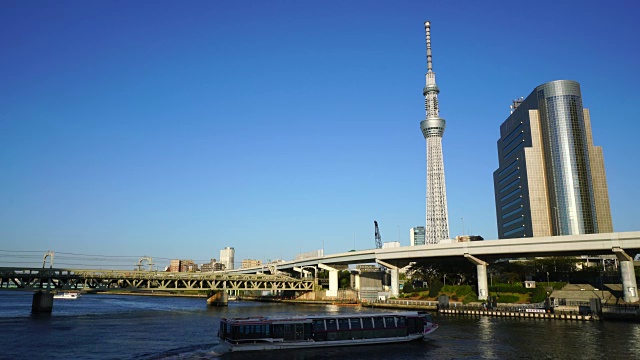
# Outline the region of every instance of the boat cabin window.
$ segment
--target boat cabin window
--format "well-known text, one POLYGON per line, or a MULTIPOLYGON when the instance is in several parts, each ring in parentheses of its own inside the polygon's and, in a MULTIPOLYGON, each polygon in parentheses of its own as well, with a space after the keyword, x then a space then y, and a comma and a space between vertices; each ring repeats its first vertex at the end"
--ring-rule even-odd
POLYGON ((350 328, 349 325, 349 319, 345 318, 341 318, 339 319, 338 320, 338 326, 340 330, 347 330, 350 328))
POLYGON ((372 318, 362 318, 363 328, 364 329, 372 329, 373 327, 373 325, 372 318))
POLYGON ((349 319, 350 323, 351 329, 361 329, 362 327, 361 323, 361 319, 359 318, 351 318, 349 319))
POLYGON ((420 332, 423 330, 424 322, 423 324, 423 319, 418 317, 408 317, 407 320, 407 325, 409 329, 409 332, 412 333, 420 332))
POLYGON ((337 330, 337 323, 336 319, 326 319, 325 321, 326 323, 326 327, 327 331, 332 331, 337 330))
POLYGON ((405 317, 402 316, 397 318, 397 326, 400 327, 405 327, 406 325, 405 317))
POLYGON ((321 331, 325 331, 325 325, 324 320, 319 320, 315 319, 317 320, 313 320, 312 325, 313 323, 313 331, 316 332, 321 331))
POLYGON ((382 317, 375 317, 374 320, 374 326, 376 329, 383 328, 384 328, 384 321, 382 317))
POLYGON ((256 339, 268 337, 271 337, 271 330, 269 325, 265 324, 257 324, 253 325, 232 325, 234 326, 227 325, 226 329, 224 330, 226 335, 231 335, 231 338, 236 339, 256 339))
POLYGON ((396 328, 395 321, 394 317, 386 317, 384 318, 385 322, 385 327, 388 328, 396 328))

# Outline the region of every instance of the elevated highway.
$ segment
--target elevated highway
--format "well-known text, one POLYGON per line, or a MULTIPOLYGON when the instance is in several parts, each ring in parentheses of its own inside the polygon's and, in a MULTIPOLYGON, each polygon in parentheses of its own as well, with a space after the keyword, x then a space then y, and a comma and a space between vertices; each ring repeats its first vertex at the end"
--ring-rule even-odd
MULTIPOLYGON (((477 266, 479 299, 486 299, 488 295, 486 268, 488 264, 498 259, 561 256, 602 255, 616 255, 621 265, 622 279, 626 302, 638 302, 637 286, 633 269, 633 257, 640 252, 640 232, 635 232, 624 232, 529 238, 492 240, 450 243, 355 251, 274 264, 278 271, 302 271, 305 267, 322 268, 330 271, 330 291, 337 290, 337 271, 330 266, 369 263, 378 263, 392 270, 392 295, 398 295, 397 278, 397 269, 405 266, 412 262, 431 259, 466 258, 477 266)), ((265 267, 226 271, 230 274, 250 274, 264 271, 265 267)))

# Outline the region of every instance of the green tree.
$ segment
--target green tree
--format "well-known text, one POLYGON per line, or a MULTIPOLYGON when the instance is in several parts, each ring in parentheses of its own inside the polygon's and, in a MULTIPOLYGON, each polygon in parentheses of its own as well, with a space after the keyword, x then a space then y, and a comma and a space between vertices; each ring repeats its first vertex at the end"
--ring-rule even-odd
POLYGON ((414 290, 414 288, 411 283, 407 281, 404 285, 403 288, 403 293, 412 293, 414 290))
POLYGON ((438 280, 435 280, 430 288, 429 293, 429 297, 437 297, 444 284, 438 280))

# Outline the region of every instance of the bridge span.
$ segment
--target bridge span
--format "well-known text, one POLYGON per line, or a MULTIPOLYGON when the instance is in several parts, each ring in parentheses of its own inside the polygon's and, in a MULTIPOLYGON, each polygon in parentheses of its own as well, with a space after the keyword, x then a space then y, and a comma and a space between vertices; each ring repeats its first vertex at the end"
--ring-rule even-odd
POLYGON ((0 288, 15 288, 27 290, 44 290, 48 288, 58 290, 116 290, 139 291, 148 290, 172 292, 178 292, 204 290, 240 290, 269 291, 285 290, 310 291, 314 289, 314 281, 307 279, 300 279, 282 275, 256 274, 196 273, 177 273, 136 270, 131 271, 48 268, 22 268, 0 267, 0 288))
MULTIPOLYGON (((328 296, 338 291, 338 270, 331 265, 345 265, 367 263, 377 263, 391 269, 391 292, 393 297, 399 295, 398 269, 416 261, 432 259, 465 258, 477 266, 478 288, 478 300, 486 300, 488 296, 488 286, 486 270, 490 262, 500 259, 524 258, 558 256, 604 255, 615 255, 620 263, 625 302, 638 302, 639 298, 633 265, 633 257, 640 252, 640 231, 592 234, 478 241, 474 242, 462 242, 354 251, 275 264, 275 270, 303 272, 305 267, 320 268, 330 271, 328 296)), ((231 270, 226 273, 247 274, 264 271, 262 266, 248 269, 231 270)))

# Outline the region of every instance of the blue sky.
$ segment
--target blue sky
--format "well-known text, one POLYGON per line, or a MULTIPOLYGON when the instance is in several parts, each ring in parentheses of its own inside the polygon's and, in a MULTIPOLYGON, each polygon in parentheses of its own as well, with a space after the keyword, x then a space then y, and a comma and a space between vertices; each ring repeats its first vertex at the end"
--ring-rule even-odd
POLYGON ((426 68, 423 21, 431 20, 434 69, 439 87, 440 115, 448 121, 443 144, 451 236, 470 232, 494 240, 497 236, 491 174, 498 165, 496 146, 500 125, 508 116, 511 99, 528 95, 536 85, 565 78, 581 82, 584 106, 590 109, 595 144, 603 147, 615 231, 639 231, 638 149, 639 107, 640 4, 629 1, 540 1, 535 4, 483 1, 233 1, 7 1, 0 3, 0 250, 56 252, 203 260, 218 258, 220 248, 235 246, 237 259, 292 259, 296 253, 323 248, 329 253, 374 247, 373 220, 379 223, 383 240, 409 244, 409 229, 425 222, 425 142, 418 125, 424 118, 423 85, 426 68))

